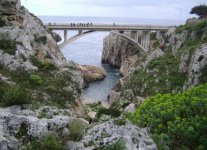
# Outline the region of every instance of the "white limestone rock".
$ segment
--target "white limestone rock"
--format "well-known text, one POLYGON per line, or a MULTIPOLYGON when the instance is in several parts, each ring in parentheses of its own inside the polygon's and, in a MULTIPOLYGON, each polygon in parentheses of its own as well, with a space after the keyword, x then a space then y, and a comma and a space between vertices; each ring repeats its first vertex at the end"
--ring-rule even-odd
POLYGON ((203 44, 201 47, 197 48, 195 52, 194 53, 194 54, 191 58, 191 59, 188 72, 188 80, 185 85, 184 88, 185 89, 187 89, 194 86, 198 85, 201 81, 202 80, 204 79, 206 75, 207 61, 207 44, 203 44))
POLYGON ((70 110, 65 109, 59 109, 55 107, 53 107, 45 106, 33 111, 33 110, 28 107, 25 108, 27 109, 23 109, 19 106, 11 106, 13 107, 4 108, 0 108, 0 149, 6 150, 11 149, 16 149, 14 150, 20 149, 21 143, 22 145, 22 139, 20 138, 25 138, 29 136, 37 138, 41 138, 44 135, 49 132, 53 132, 66 135, 65 126, 73 120, 73 117, 70 115, 64 115, 66 114, 70 114, 70 110), (24 136, 20 137, 17 136, 20 129, 23 124, 25 125, 27 131, 24 136), (45 118, 41 118, 41 115, 43 112, 48 116, 45 118))
POLYGON ((76 146, 72 149, 85 150, 92 150, 102 146, 109 145, 107 146, 111 145, 119 140, 123 140, 124 143, 127 150, 155 150, 157 149, 156 145, 153 141, 146 129, 142 129, 129 123, 120 126, 115 124, 113 120, 110 120, 110 121, 100 124, 97 125, 88 130, 86 134, 80 142, 76 143, 76 146))

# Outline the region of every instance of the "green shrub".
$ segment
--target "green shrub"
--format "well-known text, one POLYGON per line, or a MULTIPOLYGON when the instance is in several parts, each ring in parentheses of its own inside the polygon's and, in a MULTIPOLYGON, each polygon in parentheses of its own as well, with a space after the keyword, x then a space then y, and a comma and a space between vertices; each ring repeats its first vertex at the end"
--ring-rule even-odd
POLYGON ((29 150, 61 150, 62 148, 62 139, 61 141, 60 137, 53 133, 50 133, 44 136, 39 140, 35 139, 37 140, 32 140, 29 145, 26 145, 28 146, 24 149, 29 150))
POLYGON ((68 125, 68 129, 70 130, 70 134, 69 139, 75 141, 80 141, 82 138, 84 134, 84 125, 79 122, 81 121, 75 120, 68 125))
POLYGON ((31 82, 37 85, 41 86, 43 83, 43 81, 39 75, 35 75, 31 74, 30 77, 30 82, 31 82))
POLYGON ((111 145, 105 146, 97 149, 100 150, 125 150, 126 149, 125 144, 123 140, 118 140, 118 141, 111 145))
POLYGON ((21 138, 27 135, 28 129, 28 127, 26 123, 24 122, 22 123, 21 124, 21 125, 19 129, 19 130, 16 135, 18 137, 16 138, 21 138))
POLYGON ((8 40, 2 39, 0 41, 0 49, 7 53, 11 55, 15 55, 16 49, 16 41, 12 40, 8 40))
POLYGON ((45 45, 47 42, 47 37, 45 36, 41 36, 39 37, 35 36, 34 41, 38 43, 41 43, 45 45))
POLYGON ((46 61, 45 61, 43 62, 42 63, 42 69, 45 70, 53 70, 57 69, 55 65, 50 62, 46 61))
POLYGON ((4 106, 8 106, 17 105, 27 104, 30 103, 30 93, 24 89, 18 86, 9 86, 5 84, 2 81, 0 84, 1 85, 0 88, 0 104, 4 106))
POLYGON ((31 56, 30 59, 33 65, 39 67, 37 68, 41 71, 48 71, 57 69, 57 67, 53 64, 47 61, 43 61, 43 62, 39 60, 36 56, 31 56))
POLYGON ((97 118, 99 118, 103 115, 107 115, 112 117, 116 117, 115 118, 120 116, 121 114, 121 113, 118 109, 112 108, 107 109, 105 108, 100 108, 97 114, 97 118))
POLYGON ((207 147, 207 115, 206 117, 207 111, 207 85, 200 85, 202 86, 195 87, 183 93, 179 94, 167 94, 163 95, 159 94, 150 98, 143 102, 137 110, 132 114, 127 117, 134 123, 142 127, 150 127, 153 134, 154 139, 157 143, 160 149, 167 147, 171 149, 206 149, 207 147))

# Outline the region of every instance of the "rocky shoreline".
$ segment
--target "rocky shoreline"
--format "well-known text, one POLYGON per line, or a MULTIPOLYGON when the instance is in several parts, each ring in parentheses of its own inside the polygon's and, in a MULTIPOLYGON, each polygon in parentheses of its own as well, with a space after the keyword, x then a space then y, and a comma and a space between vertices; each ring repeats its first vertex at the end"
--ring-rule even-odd
POLYGON ((81 72, 83 76, 84 83, 83 88, 87 88, 89 85, 89 83, 97 81, 99 81, 103 80, 106 76, 106 71, 102 68, 94 66, 88 65, 77 65, 78 68, 81 72))

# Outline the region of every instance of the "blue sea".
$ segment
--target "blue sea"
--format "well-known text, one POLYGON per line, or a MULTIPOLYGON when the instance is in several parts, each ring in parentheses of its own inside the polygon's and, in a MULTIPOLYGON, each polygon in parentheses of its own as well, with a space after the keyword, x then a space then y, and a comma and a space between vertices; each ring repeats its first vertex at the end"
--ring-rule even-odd
MULTIPOLYGON (((103 48, 103 40, 110 32, 95 32, 81 38, 66 46, 62 51, 63 55, 69 60, 71 60, 82 65, 92 65, 104 68, 107 73, 107 77, 102 81, 95 82, 90 84, 89 88, 85 89, 83 95, 84 99, 89 101, 93 100, 94 101, 106 101, 109 94, 112 88, 113 88, 120 76, 117 69, 112 68, 110 65, 101 63, 101 56, 103 48)), ((123 18, 119 18, 89 17, 81 17, 49 16, 40 16, 41 20, 45 23, 89 23, 91 22, 95 24, 114 24, 112 23, 121 24, 149 24, 170 25, 178 25, 179 21, 162 20, 144 19, 123 18)), ((68 31, 68 38, 78 33, 75 31, 68 31)), ((63 38, 63 31, 54 31, 61 35, 63 38)))

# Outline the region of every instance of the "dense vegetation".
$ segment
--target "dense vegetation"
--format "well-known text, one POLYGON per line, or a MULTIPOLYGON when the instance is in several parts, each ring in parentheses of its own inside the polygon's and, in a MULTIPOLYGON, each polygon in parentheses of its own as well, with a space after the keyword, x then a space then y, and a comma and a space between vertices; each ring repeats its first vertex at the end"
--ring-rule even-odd
POLYGON ((142 127, 149 127, 152 133, 154 138, 158 145, 160 149, 164 149, 168 148, 173 149, 207 149, 207 88, 207 84, 203 85, 193 88, 185 92, 176 94, 159 94, 148 99, 143 103, 141 105, 134 113, 129 115, 128 118, 134 123, 142 127))

